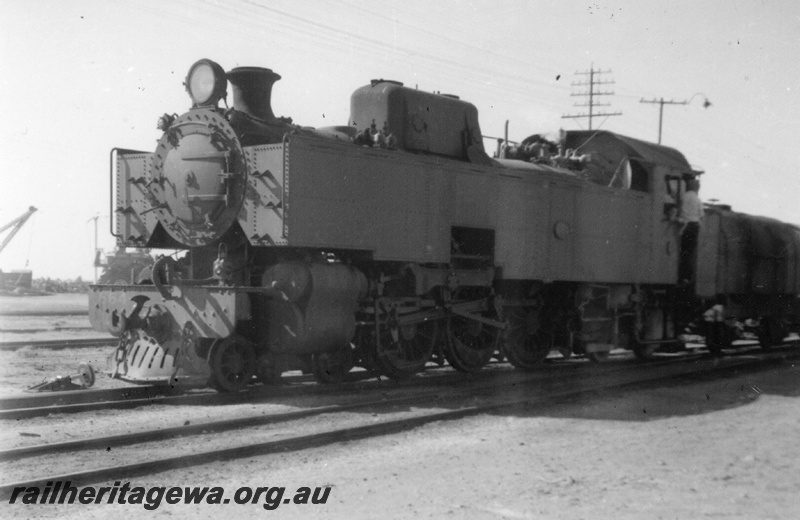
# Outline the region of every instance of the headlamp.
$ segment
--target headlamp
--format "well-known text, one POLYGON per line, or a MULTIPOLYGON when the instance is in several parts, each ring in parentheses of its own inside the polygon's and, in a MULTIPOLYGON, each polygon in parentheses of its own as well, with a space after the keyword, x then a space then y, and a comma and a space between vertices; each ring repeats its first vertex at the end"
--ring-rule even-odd
POLYGON ((185 84, 187 91, 192 99, 195 106, 216 106, 219 100, 226 96, 227 79, 223 68, 214 61, 206 59, 202 59, 193 64, 189 70, 186 79, 185 84))

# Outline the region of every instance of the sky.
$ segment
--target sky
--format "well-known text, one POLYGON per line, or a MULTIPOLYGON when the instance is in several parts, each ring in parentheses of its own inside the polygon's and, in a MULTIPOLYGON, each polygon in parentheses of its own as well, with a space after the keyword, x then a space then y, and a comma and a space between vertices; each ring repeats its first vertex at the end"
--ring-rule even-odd
POLYGON ((477 106, 483 135, 501 136, 507 119, 512 141, 537 133, 588 128, 588 120, 561 117, 586 112, 580 92, 590 69, 601 70, 604 111, 623 115, 596 118, 592 127, 654 142, 658 139, 659 107, 640 100, 690 101, 664 106, 662 144, 681 150, 693 166, 705 171, 700 197, 732 205, 734 210, 800 224, 800 4, 794 0, 652 0, 602 1, 308 0, 0 0, 0 92, 4 100, 0 122, 0 145, 4 158, 0 176, 0 227, 33 205, 40 209, 0 255, 0 270, 32 269, 35 277, 94 279, 95 222, 99 247, 110 251, 115 245, 109 231, 109 151, 114 147, 154 151, 159 134, 155 124, 161 113, 184 113, 191 104, 182 84, 191 63, 209 57, 228 70, 237 66, 266 66, 283 76, 273 89, 273 112, 304 126, 321 127, 348 123, 350 93, 375 78, 393 79, 423 90, 455 94, 477 106))

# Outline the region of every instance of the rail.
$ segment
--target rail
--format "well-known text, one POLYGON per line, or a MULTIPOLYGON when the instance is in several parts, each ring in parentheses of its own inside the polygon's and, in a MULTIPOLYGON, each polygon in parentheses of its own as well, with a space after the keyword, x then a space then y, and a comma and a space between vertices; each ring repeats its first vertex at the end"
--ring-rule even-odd
MULTIPOLYGON (((791 355, 764 354, 756 359, 744 358, 727 362, 722 367, 709 358, 702 363, 667 364, 658 370, 627 371, 623 377, 616 373, 601 375, 595 383, 580 377, 564 379, 561 384, 549 391, 520 392, 527 397, 519 398, 520 382, 513 383, 516 391, 509 393, 498 392, 499 385, 493 385, 483 397, 484 403, 460 406, 453 400, 459 396, 470 402, 476 401, 475 388, 441 394, 433 401, 433 394, 365 402, 352 405, 349 409, 377 407, 388 412, 386 417, 365 425, 356 418, 355 425, 329 429, 298 435, 291 433, 282 439, 256 442, 248 435, 242 444, 230 448, 228 435, 224 447, 181 455, 46 476, 0 485, 0 498, 7 499, 16 488, 43 487, 47 482, 68 481, 76 487, 112 480, 121 480, 161 472, 166 468, 177 469, 242 458, 296 451, 407 431, 433 422, 457 420, 480 414, 495 413, 500 410, 524 407, 528 413, 533 408, 546 408, 555 402, 579 398, 610 390, 637 390, 659 387, 674 381, 682 382, 689 376, 718 378, 749 371, 754 372, 774 369, 800 356, 796 351, 791 355), (398 405, 425 399, 434 409, 420 408, 396 411, 398 405)), ((345 411, 346 407, 323 407, 269 418, 251 417, 237 419, 236 423, 219 422, 187 426, 183 431, 198 434, 205 430, 219 431, 244 428, 276 421, 295 420, 331 412, 345 411)), ((62 444, 56 451, 91 449, 112 442, 119 446, 159 440, 160 445, 170 440, 158 434, 167 430, 169 436, 184 436, 179 428, 84 440, 68 445, 62 444)), ((6 461, 19 460, 49 452, 54 449, 44 445, 2 452, 1 458, 6 461)), ((294 429, 307 432, 309 427, 294 429)), ((65 458, 64 465, 70 467, 65 458)))

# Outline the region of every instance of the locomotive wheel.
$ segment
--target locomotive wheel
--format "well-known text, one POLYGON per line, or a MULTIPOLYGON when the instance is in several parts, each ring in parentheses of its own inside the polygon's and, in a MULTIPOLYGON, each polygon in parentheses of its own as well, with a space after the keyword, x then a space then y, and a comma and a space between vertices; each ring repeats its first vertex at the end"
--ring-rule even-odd
POLYGON ((761 322, 757 330, 757 334, 762 350, 766 351, 771 349, 772 347, 780 345, 783 341, 787 334, 780 320, 773 318, 762 318, 761 322))
POLYGON ((210 371, 210 383, 213 388, 223 392, 235 392, 243 389, 249 384, 256 369, 256 359, 254 347, 243 338, 235 335, 215 342, 209 350, 208 359, 210 371))
POLYGON ((505 340, 503 348, 503 352, 513 366, 522 370, 531 370, 542 364, 547 357, 553 345, 553 335, 537 326, 536 333, 530 333, 530 328, 528 323, 529 313, 522 309, 515 309, 508 312, 508 328, 505 333, 505 340))
POLYGON ((382 329, 380 345, 376 349, 375 361, 376 369, 383 375, 395 380, 401 380, 406 379, 423 370, 433 351, 438 330, 437 323, 427 323, 404 325, 393 330, 389 328, 382 329))
POLYGON ((496 335, 487 327, 475 321, 454 317, 449 320, 447 332, 447 340, 445 344, 444 353, 447 360, 455 369, 464 372, 473 373, 477 372, 490 361, 494 352, 496 335))
POLYGON ((354 358, 352 348, 348 345, 347 347, 338 350, 315 353, 311 357, 312 373, 317 381, 324 384, 337 384, 343 382, 345 375, 354 367, 354 358))

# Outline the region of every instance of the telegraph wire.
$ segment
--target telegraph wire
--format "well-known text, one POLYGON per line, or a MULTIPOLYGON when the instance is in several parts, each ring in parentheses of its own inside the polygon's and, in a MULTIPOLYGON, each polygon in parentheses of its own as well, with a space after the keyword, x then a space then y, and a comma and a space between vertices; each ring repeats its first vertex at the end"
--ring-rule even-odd
MULTIPOLYGON (((533 85, 546 88, 552 92, 563 92, 567 87, 527 77, 524 72, 530 63, 519 55, 513 57, 522 65, 516 74, 493 70, 491 66, 478 67, 456 62, 437 56, 356 34, 350 31, 338 29, 249 0, 245 5, 231 2, 205 3, 206 11, 213 12, 215 18, 223 17, 238 26, 231 30, 225 30, 227 34, 240 35, 243 24, 247 26, 246 32, 264 38, 264 33, 281 35, 290 38, 313 53, 321 48, 336 55, 343 51, 343 45, 333 43, 320 34, 331 34, 338 41, 343 41, 351 45, 346 50, 354 54, 380 60, 388 52, 422 59, 413 66, 434 72, 431 78, 431 84, 436 81, 436 76, 452 78, 454 85, 466 78, 469 91, 483 93, 500 99, 505 93, 527 105, 563 109, 563 103, 556 102, 552 97, 539 96, 539 90, 529 87, 533 85), (278 15, 269 20, 268 25, 261 17, 254 17, 248 6, 278 15), (488 77, 511 80, 509 82, 488 84, 484 81, 476 81, 476 77, 488 77), (369 42, 373 45, 360 45, 353 42, 369 42), (298 22, 294 24, 286 20, 298 22)), ((438 35, 400 18, 393 19, 368 9, 360 8, 354 14, 364 13, 455 44, 474 49, 474 45, 444 34, 438 35)), ((638 99, 651 88, 643 87, 633 76, 624 80, 635 88, 621 87, 620 98, 638 99)), ((649 131, 641 116, 626 118, 624 134, 634 129, 639 131, 633 135, 647 135, 649 131)), ((169 12, 165 16, 186 24, 185 18, 169 12)), ((769 168, 775 168, 754 157, 747 158, 769 168)), ((724 155, 729 155, 720 149, 717 142, 712 147, 724 155)), ((199 7, 195 2, 185 4, 195 10, 199 7)), ((203 23, 207 27, 219 27, 219 23, 203 23)), ((165 14, 164 9, 154 8, 160 16, 165 14)), ((491 51, 482 50, 486 55, 499 56, 491 51)), ((735 134, 736 139, 749 142, 740 135, 735 134)), ((706 134, 705 139, 721 135, 717 132, 712 136, 706 134)), ((541 64, 531 65, 542 71, 541 64)), ((732 129, 722 129, 730 133, 732 129)))
MULTIPOLYGON (((535 63, 525 60, 523 55, 514 54, 512 55, 500 54, 465 41, 452 38, 440 32, 431 31, 418 25, 413 24, 366 9, 361 6, 357 6, 344 0, 340 0, 340 2, 353 8, 371 15, 377 18, 385 20, 391 23, 396 23, 427 35, 453 43, 463 48, 472 49, 477 52, 486 54, 496 59, 500 59, 513 62, 516 67, 523 66, 537 67, 544 70, 540 63, 535 63)), ((538 83, 542 86, 553 87, 551 84, 537 80, 531 80, 531 82, 538 83)), ((548 69, 548 72, 555 76, 560 74, 560 70, 548 69)))
MULTIPOLYGON (((414 62, 414 67, 433 72, 430 77, 432 86, 425 89, 436 89, 435 81, 437 77, 442 77, 442 65, 450 68, 449 75, 451 82, 468 85, 467 89, 458 92, 463 96, 467 92, 481 92, 491 98, 496 98, 506 92, 522 103, 549 107, 560 110, 561 104, 538 95, 538 91, 530 88, 531 80, 512 75, 507 76, 515 80, 515 86, 509 83, 499 84, 488 84, 485 80, 475 80, 481 76, 496 78, 495 72, 488 69, 460 64, 437 57, 422 55, 423 59, 414 62), (452 81, 461 77, 464 81, 452 81)), ((301 41, 304 47, 308 47, 311 54, 319 54, 319 47, 329 49, 334 56, 341 55, 343 48, 342 44, 332 44, 330 40, 320 36, 319 31, 311 31, 296 24, 289 26, 279 17, 275 17, 269 24, 270 33, 284 35, 295 41, 301 41), (317 47, 308 46, 311 39, 317 47)), ((261 26, 260 18, 249 15, 238 3, 233 9, 227 9, 216 4, 206 4, 207 12, 215 14, 221 10, 226 12, 224 18, 237 21, 246 16, 246 24, 249 28, 261 26)), ((356 45, 348 50, 357 54, 379 60, 384 59, 385 54, 382 50, 367 46, 356 45)), ((403 48, 394 48, 387 44, 382 44, 380 48, 386 51, 402 53, 407 56, 417 56, 416 51, 403 48)), ((334 36, 357 39, 361 37, 347 31, 341 31, 334 36)), ((553 85, 558 90, 564 87, 553 85)), ((242 32, 240 25, 238 33, 242 32)))
MULTIPOLYGON (((390 52, 403 54, 407 56, 419 56, 431 63, 433 68, 437 63, 451 68, 462 77, 476 83, 474 77, 489 76, 493 79, 500 77, 528 85, 533 84, 561 91, 564 87, 536 79, 520 77, 520 74, 511 74, 501 71, 490 71, 484 68, 467 65, 449 60, 427 53, 401 46, 395 46, 389 43, 348 31, 331 27, 278 9, 250 1, 248 5, 277 14, 327 32, 346 41, 355 40, 368 44, 365 48, 358 45, 349 50, 365 55, 383 56, 380 51, 375 52, 374 46, 390 52)), ((286 23, 273 18, 268 29, 275 32, 275 24, 280 25, 284 30, 283 34, 292 38, 300 35, 320 41, 321 45, 338 52, 342 51, 342 45, 334 45, 325 39, 320 40, 319 31, 311 30, 295 25, 287 26, 286 23)), ((245 11, 240 4, 233 4, 228 9, 241 13, 242 19, 246 19, 248 23, 260 23, 245 11)), ((530 96, 530 92, 524 89, 517 88, 512 90, 524 96, 530 96)), ((491 86, 495 90, 502 90, 508 87, 500 86, 491 86)), ((449 40, 465 46, 463 42, 447 38, 449 40)), ((409 27, 415 27, 410 24, 402 23, 409 27)))
MULTIPOLYGON (((428 60, 433 63, 438 63, 452 68, 459 69, 464 72, 471 74, 486 75, 486 69, 476 67, 462 64, 428 53, 416 50, 410 49, 404 46, 395 46, 389 43, 378 40, 362 35, 355 34, 349 31, 338 29, 295 15, 280 10, 275 8, 260 4, 253 0, 246 0, 247 4, 263 9, 335 34, 343 35, 350 38, 361 41, 368 44, 377 46, 393 52, 401 52, 409 56, 420 56, 428 60)), ((491 76, 498 76, 517 81, 519 80, 517 75, 507 73, 503 72, 493 71, 491 76)), ((553 86, 547 83, 535 80, 523 80, 527 83, 538 83, 542 86, 553 86)))

